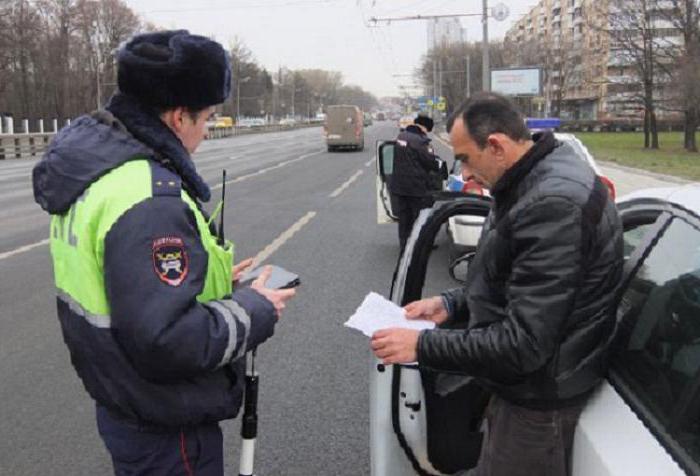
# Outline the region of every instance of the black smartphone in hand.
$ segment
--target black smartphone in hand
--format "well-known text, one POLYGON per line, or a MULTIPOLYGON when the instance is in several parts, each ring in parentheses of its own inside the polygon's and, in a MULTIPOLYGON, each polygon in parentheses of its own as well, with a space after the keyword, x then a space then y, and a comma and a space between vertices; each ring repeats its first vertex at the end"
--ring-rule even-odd
POLYGON ((265 285, 265 287, 272 289, 287 289, 299 286, 301 283, 299 276, 281 267, 274 265, 262 265, 244 274, 238 281, 238 285, 243 286, 250 285, 262 272, 266 266, 270 266, 272 269, 271 273, 265 285))

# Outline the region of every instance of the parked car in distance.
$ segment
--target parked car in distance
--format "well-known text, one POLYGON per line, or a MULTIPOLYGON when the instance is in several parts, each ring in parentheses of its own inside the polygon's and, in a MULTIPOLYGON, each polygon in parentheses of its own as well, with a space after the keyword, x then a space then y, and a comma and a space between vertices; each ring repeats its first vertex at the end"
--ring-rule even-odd
POLYGON ((370 113, 364 113, 363 125, 366 126, 371 126, 373 123, 372 117, 370 113))
POLYGON ((405 116, 401 116, 398 122, 398 127, 402 130, 406 128, 409 125, 413 124, 414 118, 416 117, 408 115, 403 115, 405 116))
POLYGON ((324 134, 327 146, 329 152, 337 150, 341 148, 351 148, 357 150, 364 150, 364 120, 362 111, 357 106, 351 105, 333 105, 327 107, 326 118, 324 124, 324 134))
MULTIPOLYGON (((572 453, 572 476, 653 476, 700 475, 700 244, 700 184, 695 183, 679 187, 642 190, 617 199, 617 203, 623 225, 623 249, 625 264, 620 287, 616 331, 607 336, 611 343, 611 365, 605 379, 594 391, 584 408, 577 425, 572 453)), ((387 476, 412 475, 419 467, 422 474, 461 474, 478 463, 480 441, 482 437, 480 424, 488 394, 466 376, 442 374, 426 381, 416 364, 384 366, 374 357, 369 365, 371 473, 387 476)), ((490 207, 488 199, 477 195, 453 194, 421 213, 396 269, 390 299, 400 305, 422 298, 433 243, 443 224, 453 215, 487 216, 490 207)), ((445 266, 436 260, 435 267, 445 266)))
POLYGON ((219 128, 232 127, 234 122, 232 117, 228 116, 220 116, 214 115, 206 121, 206 125, 208 129, 215 128, 219 128))
POLYGON ((254 127, 265 126, 266 122, 264 118, 246 117, 238 119, 237 127, 243 127, 247 128, 254 127))
POLYGON ((219 128, 233 127, 234 122, 232 117, 228 116, 220 116, 215 119, 215 122, 214 127, 219 128))
POLYGON ((295 125, 297 121, 296 120, 295 118, 290 117, 287 117, 280 119, 278 124, 281 125, 288 126, 295 125))

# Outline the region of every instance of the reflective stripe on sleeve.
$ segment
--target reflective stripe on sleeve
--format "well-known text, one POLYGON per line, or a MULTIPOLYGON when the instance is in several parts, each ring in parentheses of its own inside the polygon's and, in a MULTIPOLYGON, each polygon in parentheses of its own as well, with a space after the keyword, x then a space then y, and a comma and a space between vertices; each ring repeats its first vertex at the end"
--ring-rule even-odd
POLYGON ((232 360, 236 360, 243 356, 245 352, 250 329, 250 318, 244 309, 234 301, 231 300, 210 301, 206 304, 212 307, 220 313, 226 322, 229 330, 229 336, 226 349, 219 366, 225 365, 232 360), (238 337, 238 328, 237 323, 243 327, 243 338, 238 350, 234 356, 233 353, 238 337))
POLYGON ((100 328, 107 329, 111 327, 111 316, 105 315, 94 314, 87 311, 73 298, 68 294, 57 288, 57 297, 68 305, 69 309, 75 314, 85 319, 90 324, 95 327, 100 328))

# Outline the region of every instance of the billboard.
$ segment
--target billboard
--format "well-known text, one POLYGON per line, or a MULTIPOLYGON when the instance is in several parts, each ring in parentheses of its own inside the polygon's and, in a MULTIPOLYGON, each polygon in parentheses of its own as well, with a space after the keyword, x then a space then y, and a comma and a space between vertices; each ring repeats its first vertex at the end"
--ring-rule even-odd
POLYGON ((491 70, 491 90, 505 95, 516 96, 541 96, 541 69, 536 67, 529 68, 497 69, 491 70))

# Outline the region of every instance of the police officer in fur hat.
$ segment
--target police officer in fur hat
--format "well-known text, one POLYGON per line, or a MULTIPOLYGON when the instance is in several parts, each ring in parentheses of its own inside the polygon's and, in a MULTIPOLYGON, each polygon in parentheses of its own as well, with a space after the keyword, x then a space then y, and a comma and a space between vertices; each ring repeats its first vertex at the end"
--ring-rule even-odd
POLYGON ((223 102, 232 88, 228 55, 219 43, 180 30, 136 35, 117 52, 119 90, 104 110, 80 117, 58 134, 33 172, 34 199, 51 215, 51 248, 57 291, 58 315, 71 360, 88 393, 96 401, 97 429, 112 457, 115 474, 223 475, 222 435, 218 421, 235 417, 242 401, 243 355, 270 337, 286 301, 294 295, 294 290, 270 290, 264 286, 270 272, 263 273, 250 287, 234 288, 232 283, 251 260, 233 266, 233 243, 220 239, 210 227, 199 202, 210 200, 210 190, 193 165, 191 155, 206 135, 206 122, 215 105, 223 102))
POLYGON ((396 199, 400 248, 403 250, 416 218, 422 209, 431 207, 433 203, 432 192, 438 189, 447 172, 443 162, 434 154, 430 138, 426 135, 432 131, 434 123, 430 117, 419 115, 414 119, 414 123, 400 132, 396 140, 396 146, 394 155, 393 172, 390 179, 389 190, 396 199))

